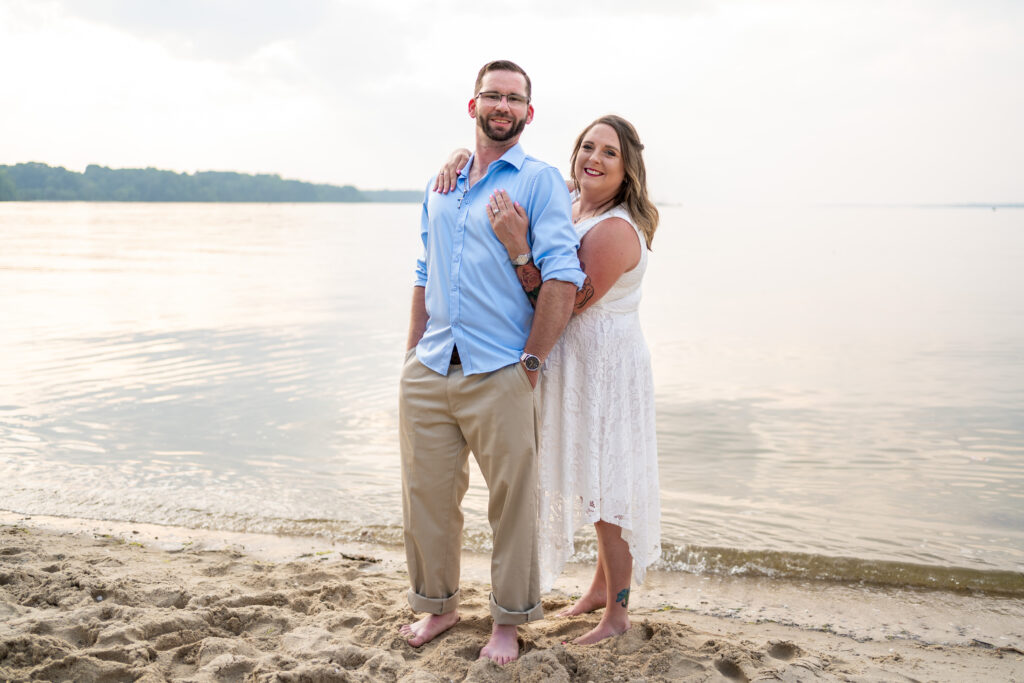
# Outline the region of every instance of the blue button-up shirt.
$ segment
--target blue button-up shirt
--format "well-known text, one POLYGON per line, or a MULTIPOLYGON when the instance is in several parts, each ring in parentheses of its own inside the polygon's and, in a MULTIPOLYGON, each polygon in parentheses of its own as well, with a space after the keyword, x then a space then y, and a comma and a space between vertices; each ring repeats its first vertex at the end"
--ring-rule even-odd
POLYGON ((447 376, 453 346, 457 346, 465 375, 490 372, 518 361, 532 326, 533 309, 524 293, 505 248, 495 236, 485 209, 491 192, 503 189, 524 208, 530 219, 529 240, 534 261, 545 280, 556 279, 574 283, 579 289, 585 280, 577 256, 579 242, 571 220, 571 203, 564 181, 555 167, 528 156, 517 143, 489 166, 485 175, 470 188, 468 174, 474 160, 472 156, 458 177, 456 190, 447 194, 432 192, 433 179, 428 184, 422 209, 421 234, 425 252, 417 262, 415 285, 424 287, 428 324, 416 351, 419 361, 434 371, 447 376))

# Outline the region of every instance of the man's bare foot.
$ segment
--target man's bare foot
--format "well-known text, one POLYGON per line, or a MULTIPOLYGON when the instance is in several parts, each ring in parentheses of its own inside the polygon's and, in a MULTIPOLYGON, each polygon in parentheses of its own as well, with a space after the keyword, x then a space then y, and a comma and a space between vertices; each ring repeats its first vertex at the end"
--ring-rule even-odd
POLYGON ((596 627, 590 631, 572 641, 574 644, 587 645, 596 643, 606 638, 622 634, 631 627, 627 616, 623 622, 618 622, 608 619, 602 619, 596 627))
POLYGON ((503 625, 495 624, 489 641, 480 652, 480 659, 488 658, 500 665, 504 665, 518 658, 519 648, 517 629, 516 625, 503 625))
POLYGON ((439 615, 430 615, 412 624, 403 625, 400 629, 400 633, 407 638, 407 642, 414 647, 418 647, 432 640, 437 636, 455 625, 460 619, 457 609, 447 613, 439 615))
POLYGON ((607 598, 605 594, 591 591, 584 595, 574 604, 570 607, 560 612, 555 616, 564 617, 575 616, 592 612, 602 608, 606 607, 607 598))

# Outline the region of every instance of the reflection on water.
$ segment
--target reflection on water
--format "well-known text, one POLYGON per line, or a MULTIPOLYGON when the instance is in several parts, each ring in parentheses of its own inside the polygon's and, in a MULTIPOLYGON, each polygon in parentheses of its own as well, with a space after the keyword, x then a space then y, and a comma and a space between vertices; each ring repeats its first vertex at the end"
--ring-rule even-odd
MULTIPOLYGON (((1002 572, 992 580, 1024 582, 1024 286, 1016 264, 1024 261, 1024 213, 953 210, 693 210, 665 207, 645 289, 644 326, 654 356, 667 567, 688 570, 793 573, 824 564, 839 578, 865 578, 868 566, 897 568, 886 575, 909 576, 913 565, 1002 572)), ((208 528, 325 534, 396 542, 401 518, 396 429, 397 389, 418 229, 418 205, 217 205, 0 203, 0 321, 0 507, 21 512, 173 523, 208 528)), ((467 500, 468 546, 487 547, 486 493, 476 472, 467 500)), ((581 558, 594 550, 584 532, 581 558)))

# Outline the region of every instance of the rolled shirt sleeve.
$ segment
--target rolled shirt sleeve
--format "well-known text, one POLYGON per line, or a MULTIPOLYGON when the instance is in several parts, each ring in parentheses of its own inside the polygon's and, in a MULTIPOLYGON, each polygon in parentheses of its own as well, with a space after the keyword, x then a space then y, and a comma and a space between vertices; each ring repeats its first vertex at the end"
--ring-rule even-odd
POLYGON ((574 283, 578 290, 583 284, 585 276, 580 267, 577 253, 579 242, 574 226, 566 217, 571 217, 571 201, 563 180, 555 168, 549 167, 538 173, 534 180, 534 185, 524 206, 531 220, 531 250, 534 262, 540 270, 543 282, 552 279, 574 283))
POLYGON ((427 264, 427 248, 429 217, 428 208, 428 201, 433 184, 434 178, 432 177, 426 187, 423 201, 421 207, 421 218, 420 235, 423 248, 420 256, 416 262, 414 281, 414 286, 426 287, 428 275, 427 264))

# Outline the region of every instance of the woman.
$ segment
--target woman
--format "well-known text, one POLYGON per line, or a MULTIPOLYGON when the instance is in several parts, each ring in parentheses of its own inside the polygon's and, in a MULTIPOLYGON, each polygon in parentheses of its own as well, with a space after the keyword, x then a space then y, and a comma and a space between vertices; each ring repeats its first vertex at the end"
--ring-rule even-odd
MULTIPOLYGON (((543 589, 548 590, 573 552, 573 533, 585 523, 594 523, 598 541, 597 569, 588 591, 560 616, 578 615, 605 608, 600 624, 573 642, 587 645, 628 630, 628 602, 632 573, 641 584, 647 567, 660 556, 660 521, 652 373, 649 354, 639 323, 640 287, 659 213, 648 198, 641 142, 631 123, 613 114, 597 119, 577 138, 571 160, 571 184, 574 189, 573 220, 581 241, 579 257, 587 278, 575 301, 574 316, 546 361, 539 389, 541 393, 540 466, 540 553, 543 589)), ((528 252, 528 220, 524 210, 503 191, 491 196, 488 209, 494 231, 512 257, 528 252)), ((533 262, 516 268, 520 281, 534 302, 539 291, 540 274, 533 262)), ((468 152, 452 159, 445 169, 448 174, 465 163, 468 152)), ((441 172, 436 189, 446 189, 445 172, 441 172)))

